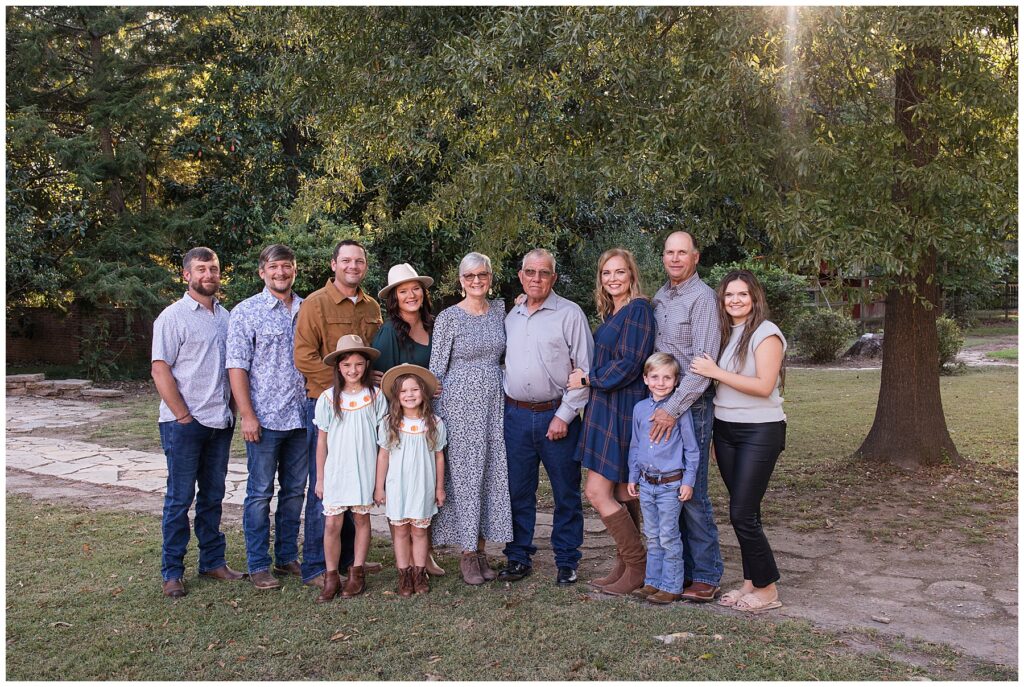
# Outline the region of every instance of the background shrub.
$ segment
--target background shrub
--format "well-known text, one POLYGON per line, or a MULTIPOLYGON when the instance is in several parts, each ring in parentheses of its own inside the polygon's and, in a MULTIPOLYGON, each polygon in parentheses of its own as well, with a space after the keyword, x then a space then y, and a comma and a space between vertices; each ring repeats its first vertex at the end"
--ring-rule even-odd
POLYGON ((960 327, 954 319, 943 316, 936 319, 936 324, 938 336, 939 366, 941 371, 950 372, 957 369, 956 357, 964 343, 964 336, 960 327))
POLYGON ((807 311, 799 320, 795 330, 797 349, 799 353, 814 362, 822 363, 834 361, 845 346, 848 339, 855 335, 856 329, 854 322, 845 314, 823 307, 807 311))

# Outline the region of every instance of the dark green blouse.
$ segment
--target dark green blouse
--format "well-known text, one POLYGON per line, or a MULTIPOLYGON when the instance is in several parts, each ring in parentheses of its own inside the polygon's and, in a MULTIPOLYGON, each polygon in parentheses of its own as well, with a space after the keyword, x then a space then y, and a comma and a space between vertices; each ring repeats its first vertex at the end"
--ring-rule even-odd
POLYGON ((387 320, 379 329, 372 343, 372 347, 378 350, 381 354, 374 363, 374 369, 382 372, 386 372, 393 367, 406 363, 418 365, 425 368, 429 368, 431 353, 431 344, 423 345, 411 340, 404 346, 400 346, 396 332, 391 321, 387 320))

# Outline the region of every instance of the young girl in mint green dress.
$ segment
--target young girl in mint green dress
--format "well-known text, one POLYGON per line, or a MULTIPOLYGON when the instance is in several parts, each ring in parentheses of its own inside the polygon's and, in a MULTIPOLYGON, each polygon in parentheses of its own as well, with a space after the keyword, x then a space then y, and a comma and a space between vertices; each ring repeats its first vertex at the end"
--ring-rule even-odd
POLYGON ((339 340, 336 351, 324 357, 324 363, 334 368, 335 385, 321 394, 315 408, 314 423, 318 428, 316 495, 321 498, 325 516, 324 547, 326 567, 325 586, 317 602, 331 601, 338 593, 344 598, 355 596, 365 591, 364 565, 370 544, 370 512, 372 508, 376 468, 376 430, 387 409, 386 399, 373 385, 371 362, 379 355, 375 349, 365 346, 361 338, 354 335, 345 335, 339 340), (340 585, 340 534, 345 511, 350 511, 355 526, 354 559, 343 589, 340 585))
POLYGON ((429 529, 433 517, 445 500, 444 479, 444 448, 447 442, 445 424, 433 414, 431 399, 437 388, 437 380, 428 370, 416 365, 405 364, 394 367, 383 376, 382 388, 389 401, 388 413, 378 426, 378 442, 379 446, 374 503, 385 506, 386 514, 394 532, 393 543, 399 576, 398 593, 403 597, 430 591, 426 570, 429 553, 429 529))

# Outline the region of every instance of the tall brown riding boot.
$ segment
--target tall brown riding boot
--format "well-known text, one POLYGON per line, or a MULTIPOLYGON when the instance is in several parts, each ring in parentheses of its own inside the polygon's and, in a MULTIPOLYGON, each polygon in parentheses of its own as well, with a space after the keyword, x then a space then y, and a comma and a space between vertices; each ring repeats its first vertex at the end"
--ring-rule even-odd
POLYGON ((428 593, 430 589, 427 572, 425 567, 415 566, 412 570, 411 576, 416 594, 428 593))
POLYGON ((343 598, 350 598, 358 595, 364 592, 365 588, 365 572, 363 566, 350 566, 349 571, 348 578, 345 583, 340 595, 343 598))
POLYGON ((411 597, 414 593, 413 578, 413 569, 411 566, 404 568, 398 568, 398 595, 405 598, 411 597))
POLYGON ((625 570, 625 564, 621 556, 617 553, 615 560, 615 564, 611 572, 606 576, 594 579, 590 581, 591 585, 599 589, 615 582, 620 578, 625 570))
POLYGON ((609 533, 615 541, 617 548, 625 566, 625 570, 618 580, 601 588, 602 592, 610 595, 617 596, 625 595, 643 586, 645 577, 646 559, 646 552, 642 542, 640 534, 632 520, 627 508, 623 507, 613 515, 602 519, 609 533))
POLYGON ((638 532, 643 532, 641 514, 641 508, 639 499, 633 499, 622 502, 623 506, 628 510, 630 517, 638 532))
POLYGON ((341 584, 338 570, 329 570, 325 572, 324 585, 321 594, 315 599, 316 603, 323 603, 331 601, 337 596, 341 584))

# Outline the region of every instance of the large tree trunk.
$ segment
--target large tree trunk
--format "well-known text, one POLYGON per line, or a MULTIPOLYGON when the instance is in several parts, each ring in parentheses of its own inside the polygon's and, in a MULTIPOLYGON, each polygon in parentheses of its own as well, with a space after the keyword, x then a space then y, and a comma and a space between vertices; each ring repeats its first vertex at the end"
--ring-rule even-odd
MULTIPOLYGON (((935 464, 947 459, 957 462, 961 460, 945 423, 939 384, 938 339, 936 327, 938 288, 935 282, 936 252, 931 248, 914 267, 915 276, 904 280, 900 285, 907 288, 895 288, 887 294, 884 324, 883 358, 879 396, 872 428, 856 454, 866 459, 882 461, 908 468, 935 464)), ((925 68, 938 69, 940 55, 939 48, 917 46, 908 50, 907 64, 896 73, 895 120, 905 138, 894 154, 919 167, 929 164, 937 154, 937 144, 923 117, 913 118, 914 108, 924 102, 930 84, 923 83, 925 68)), ((911 213, 914 189, 898 182, 893 188, 893 198, 911 213)))
POLYGON ((927 277, 935 272, 935 255, 933 251, 925 260, 918 275, 913 281, 917 294, 895 289, 887 293, 884 323, 883 358, 880 389, 873 426, 856 454, 866 459, 882 461, 908 468, 936 464, 947 458, 958 463, 960 457, 947 429, 943 411, 939 385, 938 338, 936 327, 937 307, 926 307, 925 302, 937 304, 937 286, 927 283, 927 277))

